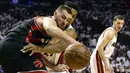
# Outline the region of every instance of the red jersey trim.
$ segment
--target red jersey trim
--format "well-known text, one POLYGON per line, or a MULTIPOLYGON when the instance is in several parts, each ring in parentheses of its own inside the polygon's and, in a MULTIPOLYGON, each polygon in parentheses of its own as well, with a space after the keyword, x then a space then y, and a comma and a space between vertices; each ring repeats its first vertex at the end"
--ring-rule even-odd
POLYGON ((64 51, 62 51, 58 61, 57 65, 60 64, 64 64, 64 51))

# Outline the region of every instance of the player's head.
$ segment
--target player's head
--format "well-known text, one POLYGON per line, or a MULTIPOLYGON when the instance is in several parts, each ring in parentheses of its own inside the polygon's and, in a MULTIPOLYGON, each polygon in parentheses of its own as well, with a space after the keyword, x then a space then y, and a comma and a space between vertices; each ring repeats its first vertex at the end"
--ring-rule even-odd
POLYGON ((116 31, 120 31, 122 28, 124 24, 124 16, 120 15, 116 15, 113 20, 113 26, 116 31))
POLYGON ((76 4, 71 2, 69 2, 63 5, 60 5, 56 10, 54 13, 54 16, 58 26, 59 27, 62 29, 66 28, 65 27, 70 25, 74 20, 77 15, 77 9, 75 8, 78 8, 76 4), (70 4, 69 5, 69 3, 70 3, 70 4))

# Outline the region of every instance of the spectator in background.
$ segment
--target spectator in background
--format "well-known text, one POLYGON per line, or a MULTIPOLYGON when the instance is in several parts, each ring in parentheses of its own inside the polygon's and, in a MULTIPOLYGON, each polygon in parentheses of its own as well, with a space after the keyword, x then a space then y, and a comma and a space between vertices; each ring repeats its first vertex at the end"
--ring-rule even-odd
POLYGON ((124 63, 124 65, 125 67, 123 68, 128 69, 130 65, 130 62, 126 56, 124 63))
POLYGON ((130 49, 128 49, 127 54, 129 61, 130 59, 130 49))

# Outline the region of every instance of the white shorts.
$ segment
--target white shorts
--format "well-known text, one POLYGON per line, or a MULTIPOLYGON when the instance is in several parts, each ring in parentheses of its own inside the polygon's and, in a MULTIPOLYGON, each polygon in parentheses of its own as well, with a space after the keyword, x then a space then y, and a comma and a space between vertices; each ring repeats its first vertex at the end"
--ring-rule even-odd
POLYGON ((101 59, 99 56, 99 55, 97 52, 93 52, 91 56, 90 61, 91 73, 105 73, 103 67, 101 59))

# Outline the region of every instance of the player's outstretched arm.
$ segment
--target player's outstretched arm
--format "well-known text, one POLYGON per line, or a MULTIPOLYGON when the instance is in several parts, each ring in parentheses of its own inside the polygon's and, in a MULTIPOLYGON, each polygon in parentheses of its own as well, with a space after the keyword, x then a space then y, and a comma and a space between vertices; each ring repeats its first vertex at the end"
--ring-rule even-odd
MULTIPOLYGON (((29 52, 27 51, 31 51, 33 52, 29 55, 32 55, 34 53, 44 52, 53 53, 57 53, 62 51, 65 50, 68 45, 69 45, 68 42, 65 41, 60 39, 60 40, 54 43, 53 43, 50 45, 44 47, 40 46, 36 46, 36 45, 30 43, 29 45, 25 46, 24 47, 21 51, 24 53, 29 52)), ((71 37, 75 39, 76 39, 77 35, 75 31, 73 29, 69 29, 65 31, 66 34, 71 37)))
MULTIPOLYGON (((45 51, 49 53, 55 53, 60 52, 65 50, 69 44, 65 41, 61 39, 55 43, 53 43, 50 45, 46 46, 42 49, 40 50, 44 52, 45 52, 45 51)), ((67 30, 64 32, 69 36, 75 39, 76 39, 77 36, 76 32, 71 29, 67 30)))
POLYGON ((75 43, 79 44, 79 42, 78 42, 74 39, 66 34, 66 33, 56 26, 57 25, 54 19, 50 18, 44 18, 43 21, 43 28, 46 30, 47 34, 53 37, 59 38, 64 40, 70 44, 75 44, 75 43))

